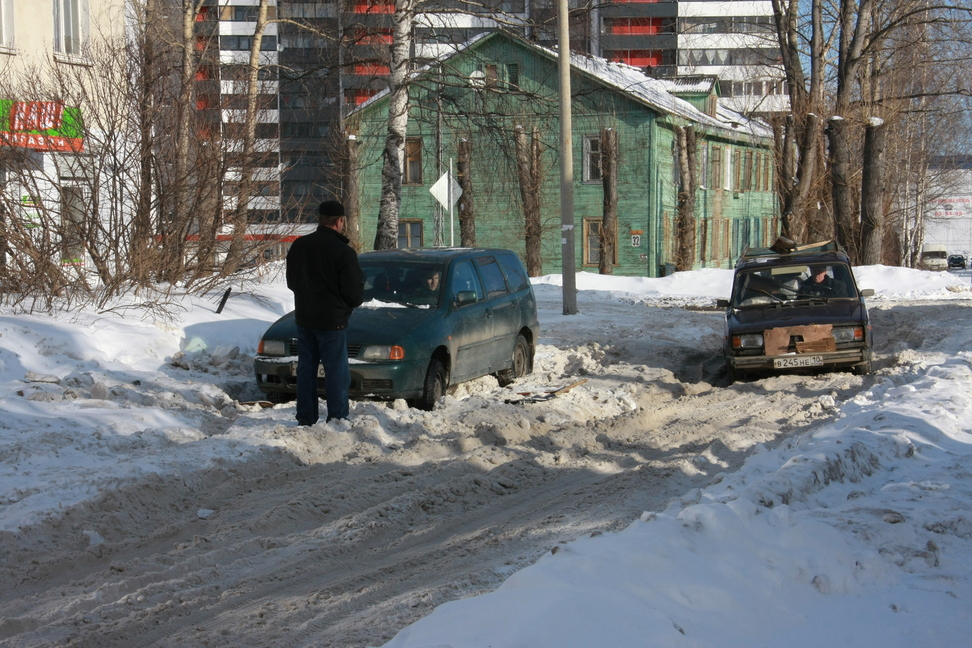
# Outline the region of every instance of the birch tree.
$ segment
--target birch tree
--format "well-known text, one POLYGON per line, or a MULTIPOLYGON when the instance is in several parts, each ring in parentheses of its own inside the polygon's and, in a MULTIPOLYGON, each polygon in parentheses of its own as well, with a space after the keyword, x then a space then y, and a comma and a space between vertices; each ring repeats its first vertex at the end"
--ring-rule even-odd
POLYGON ((402 172, 404 161, 404 151, 408 120, 408 75, 410 71, 410 52, 416 0, 396 0, 393 22, 393 41, 390 48, 389 103, 388 124, 383 153, 382 186, 377 227, 374 245, 375 250, 396 248, 401 201, 402 172))

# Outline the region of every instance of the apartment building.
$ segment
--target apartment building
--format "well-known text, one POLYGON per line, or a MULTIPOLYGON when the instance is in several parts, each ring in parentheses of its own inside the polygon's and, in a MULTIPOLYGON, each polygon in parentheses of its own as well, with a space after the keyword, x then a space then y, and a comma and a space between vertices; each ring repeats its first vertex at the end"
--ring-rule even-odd
MULTIPOLYGON (((92 201, 92 189, 83 160, 92 153, 86 135, 101 122, 97 117, 107 107, 92 94, 59 92, 66 86, 71 86, 91 64, 88 47, 92 34, 115 36, 122 34, 124 22, 124 0, 57 0, 41 5, 30 0, 0 0, 0 217, 19 217, 27 228, 49 229, 85 219, 92 201)), ((84 265, 83 247, 78 240, 63 235, 54 246, 62 264, 84 265)))

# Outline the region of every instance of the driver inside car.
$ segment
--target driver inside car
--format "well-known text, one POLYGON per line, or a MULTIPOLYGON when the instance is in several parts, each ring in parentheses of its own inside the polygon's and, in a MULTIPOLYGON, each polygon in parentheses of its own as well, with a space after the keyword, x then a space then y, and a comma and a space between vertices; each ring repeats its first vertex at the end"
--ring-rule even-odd
POLYGON ((830 275, 830 267, 826 265, 815 265, 810 267, 810 276, 801 283, 799 292, 803 296, 820 297, 829 298, 846 296, 846 291, 843 283, 830 275))

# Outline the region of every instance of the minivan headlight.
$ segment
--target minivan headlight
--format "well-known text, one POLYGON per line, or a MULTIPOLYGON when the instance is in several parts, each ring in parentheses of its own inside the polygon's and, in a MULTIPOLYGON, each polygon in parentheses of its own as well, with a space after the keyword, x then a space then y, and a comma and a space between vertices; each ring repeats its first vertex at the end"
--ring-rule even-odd
POLYGON ((850 327, 834 327, 832 330, 832 334, 835 341, 839 343, 846 342, 863 341, 864 337, 863 326, 852 326, 850 327))
POLYGON ((405 355, 404 349, 400 346, 394 345, 373 345, 363 348, 358 357, 363 360, 400 360, 404 359, 405 355))
POLYGON ((734 335, 731 339, 733 349, 753 349, 762 348, 764 343, 762 333, 749 333, 751 334, 734 335))
POLYGON ((258 354, 269 356, 282 356, 286 355, 287 349, 287 345, 285 341, 279 340, 261 340, 258 347, 258 354))

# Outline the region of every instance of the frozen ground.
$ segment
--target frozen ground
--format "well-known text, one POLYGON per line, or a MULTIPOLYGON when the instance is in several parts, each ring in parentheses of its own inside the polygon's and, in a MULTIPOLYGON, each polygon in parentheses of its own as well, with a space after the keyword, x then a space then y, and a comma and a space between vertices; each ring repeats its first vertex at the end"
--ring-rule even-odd
POLYGON ((543 328, 534 374, 503 390, 489 377, 459 387, 433 413, 407 409, 404 404, 352 403, 352 421, 298 429, 291 404, 262 410, 249 368, 260 332, 293 304, 278 278, 231 298, 222 314, 215 314, 217 300, 184 300, 168 322, 139 319, 135 310, 80 314, 68 320, 0 312, 0 645, 7 646, 525 646, 660 645, 683 646, 819 645, 956 646, 968 637, 972 532, 969 441, 972 384, 969 275, 873 267, 857 269, 859 283, 880 293, 869 301, 878 355, 873 375, 778 376, 727 386, 720 357, 722 321, 713 301, 729 293, 730 271, 704 270, 658 279, 578 276, 580 315, 562 316, 557 275, 535 280, 543 328), (518 395, 580 383, 557 398, 530 403, 518 395))

